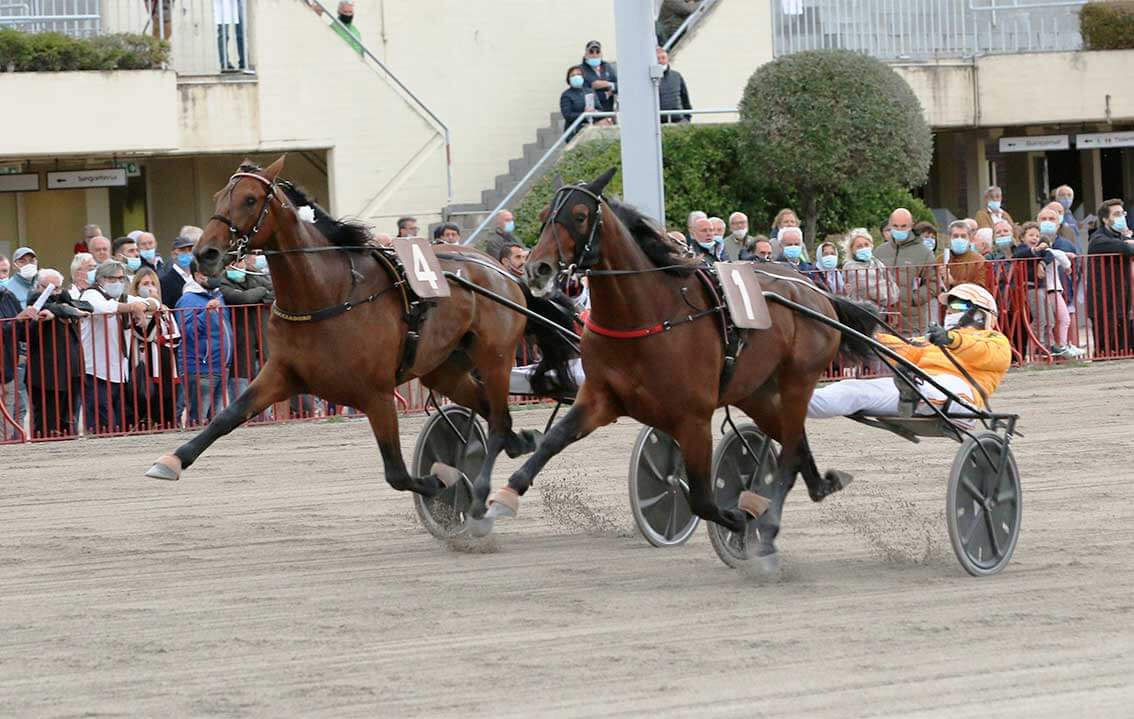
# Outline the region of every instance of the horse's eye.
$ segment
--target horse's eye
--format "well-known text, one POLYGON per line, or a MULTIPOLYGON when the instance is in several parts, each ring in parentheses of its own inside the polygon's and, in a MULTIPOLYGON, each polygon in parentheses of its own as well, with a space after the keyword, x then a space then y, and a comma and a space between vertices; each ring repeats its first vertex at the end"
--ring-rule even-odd
POLYGON ((575 213, 574 219, 579 223, 584 223, 587 218, 586 214, 582 213, 575 213))
POLYGON ((254 206, 256 202, 256 198, 253 196, 248 196, 245 201, 245 205, 249 207, 254 206))

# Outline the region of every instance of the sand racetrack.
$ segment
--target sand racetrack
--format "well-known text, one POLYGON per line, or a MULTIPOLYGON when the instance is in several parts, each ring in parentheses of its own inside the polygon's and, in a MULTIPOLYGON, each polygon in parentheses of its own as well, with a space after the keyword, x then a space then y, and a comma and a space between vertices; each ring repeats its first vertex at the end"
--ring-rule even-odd
MULTIPOLYGON (((714 555, 702 528, 685 547, 654 550, 634 531, 626 497, 627 458, 639 426, 625 420, 592 436, 551 463, 514 522, 501 528, 489 552, 459 553, 423 533, 406 496, 386 486, 367 423, 354 421, 244 429, 221 441, 175 484, 142 478, 153 457, 183 441, 183 434, 0 448, 0 716, 684 716, 789 717, 906 716, 1132 716, 1134 710, 1134 442, 1134 364, 1111 363, 1067 370, 1012 372, 994 403, 1023 415, 1015 448, 1025 487, 1023 530, 1013 563, 1000 577, 973 579, 954 560, 944 524, 944 485, 956 445, 943 439, 915 445, 842 419, 811 423, 818 464, 852 471, 856 484, 816 506, 799 485, 789 500, 780 545, 785 567, 781 581, 762 585, 726 568, 714 555)), ((517 426, 542 427, 547 409, 518 412, 517 426)), ((421 418, 403 421, 403 446, 411 450, 421 418)), ((517 463, 502 457, 495 479, 500 484, 517 463)))

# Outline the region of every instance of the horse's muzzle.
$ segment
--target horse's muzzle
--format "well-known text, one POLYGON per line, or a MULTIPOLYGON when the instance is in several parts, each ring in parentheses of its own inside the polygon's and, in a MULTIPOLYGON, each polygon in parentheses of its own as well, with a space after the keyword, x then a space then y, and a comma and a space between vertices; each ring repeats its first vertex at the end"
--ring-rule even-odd
POLYGON ((197 261, 199 271, 207 276, 212 277, 219 276, 224 269, 224 254, 217 248, 210 247, 206 249, 198 249, 194 251, 194 256, 197 261))
POLYGON ((542 297, 552 293, 555 274, 555 269, 550 262, 541 260, 533 262, 529 261, 524 267, 524 282, 535 297, 542 297))

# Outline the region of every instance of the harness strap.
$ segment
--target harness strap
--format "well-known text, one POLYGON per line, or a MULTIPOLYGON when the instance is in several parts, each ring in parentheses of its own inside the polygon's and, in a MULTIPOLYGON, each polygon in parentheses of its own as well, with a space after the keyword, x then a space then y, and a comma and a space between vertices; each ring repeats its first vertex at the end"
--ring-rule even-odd
POLYGON ((300 314, 288 312, 280 308, 274 301, 271 308, 273 315, 287 321, 299 323, 306 322, 315 322, 331 318, 347 312, 358 306, 373 302, 386 293, 400 286, 402 282, 397 282, 361 300, 354 302, 349 301, 313 312, 300 314))
POLYGON ((619 330, 603 327, 592 320, 589 314, 583 320, 585 328, 599 335, 615 339, 637 339, 667 332, 680 325, 691 322, 717 312, 719 308, 710 308, 673 321, 667 320, 650 326, 626 330, 619 330))

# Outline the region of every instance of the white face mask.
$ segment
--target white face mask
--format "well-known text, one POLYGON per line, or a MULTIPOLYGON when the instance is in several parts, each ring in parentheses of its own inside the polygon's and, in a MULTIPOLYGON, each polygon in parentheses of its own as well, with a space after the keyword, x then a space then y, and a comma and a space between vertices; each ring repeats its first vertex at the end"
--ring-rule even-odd
POLYGON ((155 296, 155 288, 150 285, 143 285, 138 288, 139 295, 144 298, 150 298, 155 296))
POLYGON ((124 282, 107 282, 102 285, 102 289, 109 297, 116 298, 121 296, 124 290, 124 282))
POLYGON ((29 263, 19 268, 18 273, 21 278, 30 282, 30 281, 34 279, 38 273, 38 267, 36 263, 29 263))
POLYGON ((944 327, 947 329, 953 329, 959 324, 964 314, 963 312, 950 312, 945 315, 944 322, 944 327))

